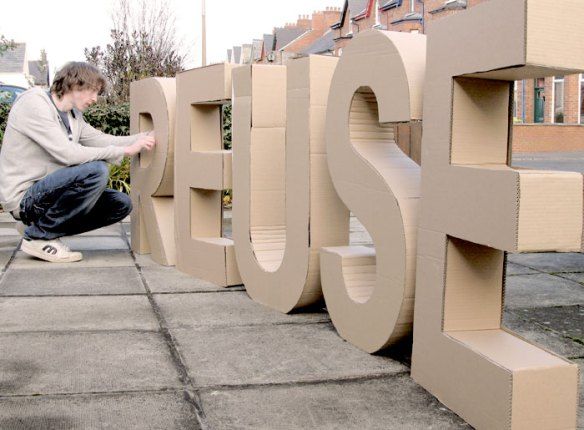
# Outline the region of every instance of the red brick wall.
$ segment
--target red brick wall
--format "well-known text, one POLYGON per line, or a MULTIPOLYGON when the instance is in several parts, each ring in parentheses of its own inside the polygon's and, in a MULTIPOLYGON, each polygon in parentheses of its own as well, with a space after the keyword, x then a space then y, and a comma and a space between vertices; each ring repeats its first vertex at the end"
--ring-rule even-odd
POLYGON ((540 124, 527 124, 523 125, 515 125, 513 128, 513 152, 541 152, 584 151, 584 126, 580 125, 562 125, 540 124))
POLYGON ((564 83, 565 87, 564 92, 565 92, 564 115, 564 122, 567 124, 578 124, 579 116, 579 75, 569 75, 565 76, 564 83))

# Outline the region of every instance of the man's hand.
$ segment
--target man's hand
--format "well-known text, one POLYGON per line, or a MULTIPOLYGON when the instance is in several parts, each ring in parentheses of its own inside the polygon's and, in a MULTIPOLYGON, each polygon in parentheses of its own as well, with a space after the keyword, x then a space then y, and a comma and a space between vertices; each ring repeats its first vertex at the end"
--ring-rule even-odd
POLYGON ((149 133, 141 137, 134 143, 124 148, 124 155, 128 156, 132 156, 137 154, 143 150, 149 151, 153 149, 156 144, 156 140, 153 132, 149 132, 149 133))

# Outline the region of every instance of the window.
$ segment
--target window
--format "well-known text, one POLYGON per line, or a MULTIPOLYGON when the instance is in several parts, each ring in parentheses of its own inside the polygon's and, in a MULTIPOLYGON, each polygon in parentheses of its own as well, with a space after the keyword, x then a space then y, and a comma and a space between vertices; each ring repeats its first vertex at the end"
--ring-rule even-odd
POLYGON ((553 111, 553 123, 564 123, 564 76, 560 77, 554 77, 554 81, 553 92, 554 96, 553 111))
POLYGON ((580 77, 580 118, 579 120, 580 124, 584 124, 584 74, 581 74, 580 77))

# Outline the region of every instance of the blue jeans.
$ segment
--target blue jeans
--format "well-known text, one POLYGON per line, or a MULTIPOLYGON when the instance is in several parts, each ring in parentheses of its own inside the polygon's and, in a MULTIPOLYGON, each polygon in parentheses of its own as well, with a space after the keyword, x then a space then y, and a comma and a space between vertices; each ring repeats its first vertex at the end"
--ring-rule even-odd
POLYGON ((50 240, 65 236, 78 234, 116 223, 126 217, 132 211, 132 204, 128 195, 111 189, 107 189, 109 170, 107 164, 101 160, 60 169, 47 176, 30 187, 25 194, 20 205, 20 217, 27 226, 25 230, 25 238, 50 240))

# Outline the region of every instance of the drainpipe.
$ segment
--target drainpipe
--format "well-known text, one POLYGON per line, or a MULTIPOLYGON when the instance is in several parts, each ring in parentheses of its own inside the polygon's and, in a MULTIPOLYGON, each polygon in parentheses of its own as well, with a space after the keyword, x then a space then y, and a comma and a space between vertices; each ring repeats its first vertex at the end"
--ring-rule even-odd
POLYGON ((422 4, 422 34, 425 34, 425 7, 424 0, 417 0, 418 2, 422 4))
POLYGON ((525 89, 526 91, 526 82, 524 78, 522 81, 522 122, 525 123, 526 119, 526 112, 525 108, 526 96, 525 89))

